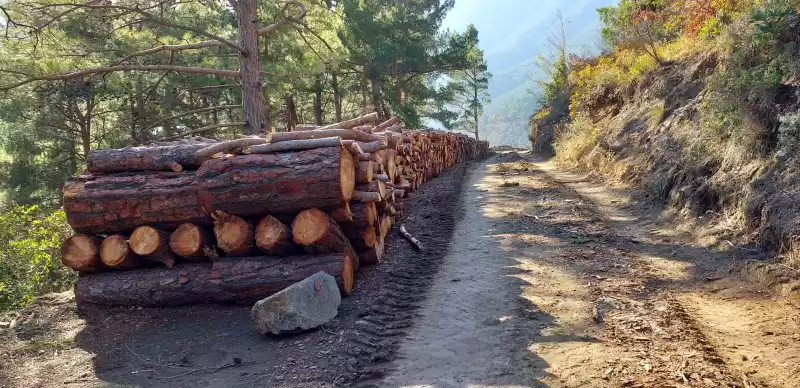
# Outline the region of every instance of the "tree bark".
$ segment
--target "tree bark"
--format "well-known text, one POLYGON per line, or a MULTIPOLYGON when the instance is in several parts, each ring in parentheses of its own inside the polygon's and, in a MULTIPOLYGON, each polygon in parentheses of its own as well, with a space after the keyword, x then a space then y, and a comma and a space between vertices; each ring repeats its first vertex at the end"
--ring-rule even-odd
POLYGON ((355 167, 351 154, 342 148, 336 147, 329 147, 310 150, 272 154, 239 156, 206 161, 197 172, 197 180, 200 184, 199 196, 201 204, 207 209, 220 211, 239 216, 256 216, 268 214, 295 213, 311 207, 331 207, 350 200, 355 183, 354 178, 355 167))
POLYGON ((198 143, 194 144, 183 144, 164 146, 148 146, 117 149, 97 149, 90 152, 87 161, 87 171, 95 173, 146 171, 170 171, 179 172, 185 169, 197 169, 204 159, 194 155, 197 151, 209 146, 207 143, 198 143))
POLYGON ((346 224, 342 226, 342 230, 348 238, 355 249, 359 250, 363 250, 374 247, 377 241, 376 229, 373 227, 358 228, 348 227, 346 224))
POLYGON ((376 241, 374 246, 366 248, 360 251, 359 250, 359 254, 364 266, 368 266, 377 264, 381 262, 383 257, 385 247, 385 243, 383 238, 377 236, 376 241))
POLYGON ((110 268, 119 269, 130 269, 139 268, 147 266, 147 261, 135 254, 130 247, 126 237, 121 235, 112 235, 105 238, 102 243, 100 249, 100 253, 101 259, 104 265, 110 268))
POLYGON ((61 251, 61 260, 62 264, 77 271, 84 272, 96 272, 104 268, 100 255, 100 247, 102 240, 97 237, 82 235, 76 235, 69 238, 62 244, 61 251))
POLYGON ((231 2, 234 9, 240 32, 239 46, 245 50, 239 53, 242 98, 245 125, 244 133, 250 135, 266 133, 265 112, 266 106, 262 90, 260 57, 258 39, 258 29, 257 0, 236 0, 231 2))
POLYGON ((216 257, 214 250, 214 238, 209 230, 194 224, 188 223, 183 223, 170 236, 169 246, 172 252, 189 261, 205 261, 216 257))
POLYGON ((214 213, 215 222, 214 232, 218 247, 227 253, 228 257, 237 257, 246 256, 255 253, 254 229, 251 223, 242 218, 219 211, 214 213))
POLYGON ((83 175, 69 180, 63 188, 63 203, 69 224, 78 232, 89 234, 106 234, 132 230, 138 226, 147 225, 169 229, 174 228, 185 222, 195 223, 199 225, 211 225, 211 219, 202 212, 198 195, 199 188, 195 183, 195 174, 191 172, 146 172, 144 173, 122 173, 99 175, 83 175))
POLYGON ((75 289, 76 301, 80 304, 88 303, 121 306, 170 306, 209 303, 227 303, 250 304, 276 293, 320 271, 336 277, 341 293, 347 296, 353 289, 354 272, 352 259, 348 255, 335 253, 331 254, 308 256, 294 256, 285 258, 265 257, 237 258, 222 259, 212 263, 181 263, 171 269, 161 268, 144 269, 133 271, 99 273, 79 277, 75 289))
POLYGON ((322 211, 316 208, 312 208, 299 213, 292 224, 292 231, 294 242, 304 247, 307 252, 315 254, 336 252, 337 253, 343 253, 353 258, 354 269, 358 269, 358 257, 349 241, 335 221, 322 211))
POLYGON ((277 256, 281 257, 290 255, 298 251, 299 247, 292 241, 292 235, 290 227, 272 216, 267 216, 260 221, 255 231, 255 238, 256 244, 261 250, 269 255, 277 256))
POLYGON ((175 265, 176 259, 175 255, 169 250, 169 234, 165 231, 157 229, 150 226, 142 226, 135 229, 131 235, 129 241, 131 249, 134 253, 151 261, 161 262, 169 268, 171 268, 175 265))
POLYGON ((290 132, 293 131, 296 125, 299 124, 299 120, 296 107, 294 100, 293 93, 287 92, 284 97, 285 116, 286 126, 286 132, 290 132))

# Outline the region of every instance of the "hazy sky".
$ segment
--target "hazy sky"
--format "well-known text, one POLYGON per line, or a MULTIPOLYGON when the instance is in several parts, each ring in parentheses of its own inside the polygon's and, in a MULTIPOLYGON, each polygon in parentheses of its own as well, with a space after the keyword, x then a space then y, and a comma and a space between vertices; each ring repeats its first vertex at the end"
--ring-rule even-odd
POLYGON ((471 23, 475 25, 479 31, 482 48, 490 55, 496 51, 500 51, 513 47, 522 35, 533 26, 547 21, 553 17, 557 8, 558 0, 456 0, 454 9, 450 11, 443 23, 443 27, 460 31, 464 30, 467 25, 471 23))
MULTIPOLYGON (((570 15, 585 11, 593 12, 599 3, 613 3, 617 1, 577 0, 567 2, 556 0, 456 0, 454 9, 449 12, 442 27, 463 31, 468 24, 475 24, 480 34, 481 46, 488 56, 515 47, 521 38, 531 39, 522 35, 539 25, 543 30, 547 30, 554 23, 557 10, 561 10, 568 20, 570 15)), ((580 28, 583 26, 574 26, 571 28, 580 28)))

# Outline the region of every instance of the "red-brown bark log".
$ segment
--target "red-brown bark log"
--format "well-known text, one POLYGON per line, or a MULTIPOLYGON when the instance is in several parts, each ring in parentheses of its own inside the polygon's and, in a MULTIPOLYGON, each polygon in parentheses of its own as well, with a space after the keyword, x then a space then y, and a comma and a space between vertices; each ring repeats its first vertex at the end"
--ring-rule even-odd
POLYGON ((162 263, 169 268, 173 267, 176 261, 176 258, 169 248, 169 243, 170 235, 167 231, 160 230, 150 226, 142 226, 135 229, 129 239, 129 244, 134 253, 149 260, 162 263))
POLYGON ((147 146, 116 149, 97 149, 90 152, 87 158, 87 170, 94 173, 105 172, 159 171, 170 171, 179 172, 183 170, 197 169, 204 159, 198 158, 195 154, 198 150, 208 147, 208 143, 195 143, 191 144, 181 144, 161 146, 147 146))
POLYGON ((260 221, 255 230, 255 241, 258 248, 269 255, 277 256, 281 257, 290 255, 299 251, 299 248, 293 241, 290 227, 272 216, 267 216, 260 221))
POLYGON ((214 251, 214 241, 213 234, 209 229, 190 223, 184 223, 177 228, 170 236, 169 246, 172 252, 189 261, 204 261, 217 257, 214 251))
POLYGON ((269 296, 320 271, 325 272, 335 277, 343 294, 348 295, 353 289, 353 270, 352 259, 346 254, 333 254, 279 258, 271 257, 225 258, 215 262, 181 263, 171 269, 163 268, 142 269, 133 271, 99 273, 79 277, 75 290, 76 300, 79 304, 88 303, 108 305, 145 306, 169 306, 208 303, 252 303, 269 296))
POLYGON ((272 154, 239 156, 206 161, 197 172, 197 179, 201 188, 199 195, 200 201, 205 208, 212 211, 219 210, 236 216, 255 216, 267 214, 295 213, 307 208, 336 206, 351 199, 354 184, 355 166, 351 155, 341 147, 330 147, 309 150, 272 154))
POLYGON ((150 225, 171 230, 186 221, 200 225, 211 225, 211 219, 201 210, 194 172, 144 172, 97 175, 89 174, 70 179, 63 188, 63 204, 68 222, 76 231, 87 234, 106 234, 134 230, 137 226, 150 225))
POLYGON ((353 258, 354 268, 358 269, 358 256, 349 241, 335 221, 322 211, 316 208, 312 208, 300 212, 292 224, 292 233, 294 242, 304 247, 307 252, 315 254, 328 253, 334 252, 339 253, 343 253, 353 258))

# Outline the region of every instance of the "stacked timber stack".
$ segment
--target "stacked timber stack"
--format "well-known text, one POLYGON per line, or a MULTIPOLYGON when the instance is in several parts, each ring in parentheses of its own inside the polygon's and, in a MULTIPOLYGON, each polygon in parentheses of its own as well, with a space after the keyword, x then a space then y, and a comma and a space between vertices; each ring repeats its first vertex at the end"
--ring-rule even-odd
POLYGON ((96 150, 89 154, 87 173, 69 180, 63 188, 63 202, 69 224, 79 233, 66 241, 62 248, 62 263, 82 273, 75 288, 78 302, 118 305, 173 305, 214 302, 250 304, 322 270, 336 277, 344 296, 352 291, 357 268, 381 262, 386 239, 403 208, 402 198, 453 164, 487 154, 489 144, 446 132, 402 129, 397 118, 373 126, 378 116, 373 114, 320 128, 304 126, 304 130, 271 134, 264 138, 244 138, 231 141, 217 141, 199 138, 169 144, 110 150, 96 150))

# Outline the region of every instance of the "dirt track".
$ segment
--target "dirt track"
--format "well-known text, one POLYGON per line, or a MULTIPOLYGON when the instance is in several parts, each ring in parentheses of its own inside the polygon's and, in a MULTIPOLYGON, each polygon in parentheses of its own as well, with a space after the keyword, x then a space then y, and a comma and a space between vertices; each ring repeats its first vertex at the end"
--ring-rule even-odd
POLYGON ((657 220, 657 211, 634 201, 627 193, 596 184, 542 162, 500 163, 509 155, 501 155, 482 163, 459 167, 430 182, 410 200, 406 225, 428 247, 424 254, 415 253, 398 235, 393 236, 389 261, 361 272, 355 294, 345 300, 337 318, 323 329, 289 337, 259 337, 252 332, 248 307, 202 306, 177 309, 94 309, 77 312, 68 293, 43 299, 14 319, 12 327, 2 330, 0 386, 96 386, 243 387, 414 386, 442 388, 475 386, 632 387, 693 386, 794 387, 800 379, 800 309, 727 275, 731 254, 709 252, 692 244, 691 239, 657 220))

